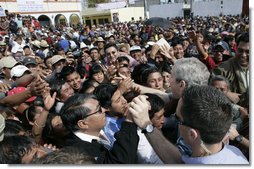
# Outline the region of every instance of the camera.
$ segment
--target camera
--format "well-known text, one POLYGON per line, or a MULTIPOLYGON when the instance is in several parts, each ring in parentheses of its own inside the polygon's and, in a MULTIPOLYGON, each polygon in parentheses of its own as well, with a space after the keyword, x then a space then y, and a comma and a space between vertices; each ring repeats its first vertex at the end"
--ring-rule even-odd
POLYGON ((72 53, 75 59, 81 58, 83 54, 84 53, 80 50, 74 50, 72 53))

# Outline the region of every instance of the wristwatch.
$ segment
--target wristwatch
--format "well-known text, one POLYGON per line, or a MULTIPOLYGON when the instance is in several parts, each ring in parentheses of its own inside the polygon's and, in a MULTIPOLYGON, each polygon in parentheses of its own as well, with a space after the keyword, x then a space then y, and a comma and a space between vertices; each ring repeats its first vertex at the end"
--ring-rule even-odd
POLYGON ((141 131, 143 133, 149 133, 153 132, 154 128, 153 124, 149 124, 145 127, 146 128, 141 131))
POLYGON ((237 141, 235 142, 240 143, 242 141, 243 137, 242 135, 239 135, 235 137, 234 141, 237 141))

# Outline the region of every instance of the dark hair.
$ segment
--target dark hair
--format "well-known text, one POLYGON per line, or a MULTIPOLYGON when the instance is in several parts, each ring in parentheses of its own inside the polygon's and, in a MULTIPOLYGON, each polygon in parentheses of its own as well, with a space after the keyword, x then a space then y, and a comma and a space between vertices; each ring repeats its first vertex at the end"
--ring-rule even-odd
POLYGON ((130 61, 128 57, 126 56, 121 56, 117 58, 117 61, 120 63, 124 61, 127 61, 129 64, 130 61))
POLYGON ((239 45, 240 42, 248 43, 249 41, 249 33, 242 33, 244 34, 240 34, 237 39, 237 44, 239 45))
POLYGON ((50 91, 51 97, 55 91, 56 92, 56 96, 59 97, 60 97, 61 93, 62 86, 66 83, 66 81, 62 79, 57 79, 57 80, 52 82, 51 84, 50 82, 50 91))
POLYGON ((151 110, 149 110, 149 118, 152 119, 154 117, 155 113, 159 112, 159 111, 165 107, 165 102, 158 96, 154 94, 146 93, 144 94, 149 97, 148 98, 147 100, 150 102, 151 108, 151 110))
POLYGON ((141 64, 137 66, 136 66, 133 71, 132 76, 132 77, 136 83, 147 86, 147 81, 150 74, 156 72, 160 72, 158 68, 155 66, 154 66, 147 64, 141 64))
POLYGON ((135 83, 142 84, 142 82, 141 75, 143 71, 150 68, 151 66, 147 64, 140 64, 136 66, 135 66, 133 71, 132 72, 131 76, 135 83))
POLYGON ((89 70, 89 78, 93 79, 92 78, 92 76, 97 73, 101 72, 104 73, 102 68, 99 64, 96 63, 92 64, 92 65, 89 70))
POLYGON ((35 109, 35 107, 36 106, 32 105, 30 106, 25 110, 24 110, 22 114, 19 114, 17 115, 20 120, 21 122, 22 120, 22 124, 26 131, 27 130, 31 130, 33 126, 29 123, 29 121, 34 122, 34 118, 37 113, 35 109))
POLYGON ((11 116, 16 114, 16 112, 13 108, 9 107, 6 105, 0 103, 0 114, 2 114, 5 118, 6 119, 11 116))
POLYGON ((209 86, 191 86, 184 91, 183 96, 183 105, 181 109, 181 113, 183 117, 183 122, 194 128, 198 130, 203 141, 208 144, 214 144, 220 142, 228 131, 232 123, 231 104, 228 98, 224 94, 213 87, 209 86))
POLYGON ((78 128, 77 123, 80 119, 84 119, 89 112, 90 114, 90 108, 84 106, 84 102, 85 104, 88 99, 93 99, 97 100, 96 96, 87 94, 75 94, 75 95, 68 98, 63 106, 60 111, 61 116, 64 126, 68 129, 73 132, 79 130, 79 126, 78 128))
POLYGON ((172 41, 171 45, 173 48, 179 44, 182 46, 185 46, 183 45, 183 41, 180 37, 176 37, 172 39, 172 41))
POLYGON ((72 66, 64 66, 61 71, 60 76, 60 78, 66 80, 66 77, 71 74, 75 72, 77 72, 78 73, 74 67, 72 66))
POLYGON ((44 156, 40 158, 37 158, 31 162, 34 164, 95 164, 96 162, 94 158, 88 155, 88 154, 78 147, 70 146, 62 148, 58 151, 55 151, 44 156))
POLYGON ((84 81, 82 85, 82 87, 79 91, 80 94, 84 94, 88 92, 86 91, 92 87, 94 87, 95 90, 96 86, 93 84, 97 83, 97 82, 91 79, 88 79, 84 81))
POLYGON ((52 119, 57 116, 61 116, 59 114, 53 113, 49 113, 46 121, 45 126, 43 129, 42 134, 43 141, 49 144, 55 145, 55 146, 59 148, 63 147, 66 139, 70 132, 67 130, 66 129, 64 125, 60 124, 57 126, 53 127, 52 123, 52 119))
POLYGON ((108 48, 112 47, 116 48, 117 51, 118 49, 118 48, 116 44, 114 43, 108 43, 104 46, 104 50, 105 52, 108 48))
POLYGON ((21 131, 25 132, 25 130, 23 126, 22 127, 22 123, 16 120, 8 119, 5 120, 4 136, 4 137, 8 137, 17 135, 21 132, 23 132, 21 131))
POLYGON ((212 84, 216 81, 223 81, 227 83, 227 85, 229 85, 229 81, 227 80, 228 79, 221 75, 215 75, 217 76, 212 76, 209 80, 209 85, 212 86, 214 85, 212 84))
POLYGON ((108 83, 103 83, 101 84, 95 88, 94 94, 96 95, 99 101, 101 106, 105 108, 107 108, 111 107, 112 101, 111 99, 118 87, 115 85, 108 83))
POLYGON ((172 69, 172 65, 168 64, 163 64, 163 66, 161 68, 161 72, 167 72, 171 74, 172 69))
POLYGON ((0 163, 3 164, 21 164, 22 162, 22 157, 31 150, 32 146, 34 142, 30 137, 24 136, 20 136, 19 135, 15 136, 5 137, 3 141, 0 142, 0 163))
POLYGON ((27 45, 26 44, 23 48, 24 51, 27 47, 29 49, 31 48, 27 45))

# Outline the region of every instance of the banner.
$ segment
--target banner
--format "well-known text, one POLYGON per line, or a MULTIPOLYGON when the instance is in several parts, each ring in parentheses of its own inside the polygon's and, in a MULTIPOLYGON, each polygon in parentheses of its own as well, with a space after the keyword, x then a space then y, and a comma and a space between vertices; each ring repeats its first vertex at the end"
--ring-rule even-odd
POLYGON ((20 12, 39 12, 44 11, 43 4, 43 0, 17 0, 17 5, 20 12))
POLYGON ((127 6, 127 3, 124 1, 120 2, 118 2, 104 3, 96 4, 96 10, 99 11, 103 10, 114 9, 123 8, 127 6))

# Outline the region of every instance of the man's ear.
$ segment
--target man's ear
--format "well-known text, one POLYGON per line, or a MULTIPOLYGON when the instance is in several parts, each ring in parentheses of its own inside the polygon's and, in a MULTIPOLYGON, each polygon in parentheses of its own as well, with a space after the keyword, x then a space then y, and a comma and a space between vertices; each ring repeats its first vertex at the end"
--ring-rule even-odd
POLYGON ((79 120, 77 123, 78 127, 83 130, 84 130, 88 129, 88 125, 85 119, 81 119, 83 120, 79 120))
POLYGON ((198 138, 199 134, 197 131, 197 130, 190 128, 189 131, 189 136, 190 138, 193 142, 198 138))
POLYGON ((182 80, 178 83, 180 83, 180 87, 184 88, 188 85, 187 84, 184 80, 182 80))

